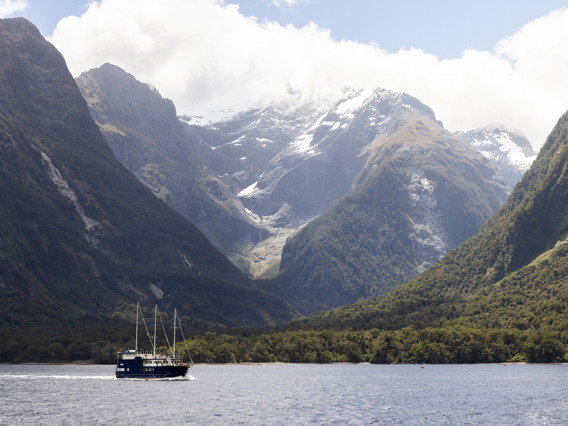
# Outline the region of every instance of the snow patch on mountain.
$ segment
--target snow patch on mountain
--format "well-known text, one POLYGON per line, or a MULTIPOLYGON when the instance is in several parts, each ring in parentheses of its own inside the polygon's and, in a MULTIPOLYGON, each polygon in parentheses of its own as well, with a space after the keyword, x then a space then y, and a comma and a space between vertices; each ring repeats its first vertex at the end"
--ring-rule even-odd
POLYGON ((413 223, 414 235, 410 237, 414 240, 414 245, 422 262, 423 267, 427 267, 432 263, 442 258, 448 250, 447 236, 434 194, 434 185, 427 179, 422 170, 415 169, 410 171, 410 182, 407 188, 412 208, 411 219, 413 223))
POLYGON ((515 185, 525 171, 527 171, 537 156, 527 138, 518 132, 513 131, 500 124, 496 124, 483 127, 465 132, 456 132, 456 135, 463 139, 482 153, 490 161, 499 168, 511 187, 515 185))
POLYGON ((265 143, 273 143, 274 141, 270 139, 264 138, 260 138, 258 137, 256 138, 258 142, 265 143))
POLYGON ((246 188, 240 191, 237 196, 240 197, 245 197, 251 194, 252 194, 258 183, 258 181, 255 182, 246 188))
POLYGON ((492 159, 500 161, 506 160, 511 164, 516 166, 521 170, 526 172, 536 157, 536 155, 526 155, 524 150, 513 140, 511 134, 501 132, 497 133, 484 131, 481 135, 476 135, 470 144, 479 149, 488 159, 492 159))
POLYGON ((306 133, 301 135, 292 143, 291 148, 292 152, 299 154, 311 155, 316 153, 310 145, 313 140, 313 134, 306 133))
POLYGON ((355 90, 348 94, 346 98, 338 103, 334 110, 341 118, 349 120, 353 118, 358 110, 366 103, 370 101, 373 94, 373 89, 358 89, 360 90, 355 90))

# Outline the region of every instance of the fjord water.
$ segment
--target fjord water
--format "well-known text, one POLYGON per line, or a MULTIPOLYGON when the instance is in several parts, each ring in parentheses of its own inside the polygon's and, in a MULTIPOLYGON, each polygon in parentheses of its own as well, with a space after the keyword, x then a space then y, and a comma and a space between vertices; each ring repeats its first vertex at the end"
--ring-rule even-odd
POLYGON ((0 424, 176 424, 249 425, 296 424, 486 424, 513 425, 566 424, 568 417, 568 365, 291 365, 277 364, 273 365, 197 365, 184 380, 146 381, 114 379, 114 366, 92 366, 0 365, 0 424))

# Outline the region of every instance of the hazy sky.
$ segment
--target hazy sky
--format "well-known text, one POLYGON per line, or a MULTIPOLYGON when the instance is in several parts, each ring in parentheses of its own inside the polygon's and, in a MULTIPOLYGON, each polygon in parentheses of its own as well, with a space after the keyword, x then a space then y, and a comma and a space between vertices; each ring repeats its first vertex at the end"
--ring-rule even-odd
POLYGON ((61 51, 74 75, 109 62, 116 64, 140 80, 154 85, 162 95, 173 100, 180 114, 210 115, 215 110, 249 106, 257 103, 303 101, 336 96, 348 87, 380 87, 409 93, 430 106, 448 130, 467 130, 487 124, 502 123, 525 134, 538 149, 561 114, 568 108, 568 2, 547 0, 444 1, 440 0, 134 0, 0 0, 0 16, 24 16, 37 25, 42 33, 61 51))

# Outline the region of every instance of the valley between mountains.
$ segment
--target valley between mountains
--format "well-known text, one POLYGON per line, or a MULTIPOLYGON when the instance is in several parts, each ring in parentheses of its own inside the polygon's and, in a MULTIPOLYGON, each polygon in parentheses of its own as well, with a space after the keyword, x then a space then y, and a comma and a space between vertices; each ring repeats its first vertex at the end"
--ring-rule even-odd
POLYGON ((513 185, 533 158, 529 142, 495 127, 499 140, 491 140, 491 134, 471 136, 478 144, 481 137, 493 144, 485 150, 501 162, 496 165, 464 140, 444 130, 431 109, 410 96, 385 90, 347 90, 343 98, 315 104, 266 106, 240 113, 226 121, 197 125, 189 116, 178 120, 174 106, 155 91, 116 66, 109 64, 82 74, 77 81, 94 118, 117 158, 150 190, 193 223, 244 272, 262 280, 260 286, 281 297, 304 315, 384 293, 418 274, 477 231, 482 223, 503 204, 511 188, 497 166, 505 164, 518 173, 510 176, 513 185), (386 185, 394 190, 384 195, 376 187, 386 185), (356 208, 358 215, 347 213, 356 208))
POLYGON ((0 361, 52 361, 88 359, 106 363, 118 344, 128 342, 123 331, 137 302, 166 309, 175 305, 196 336, 190 340, 197 359, 205 362, 258 361, 329 362, 336 361, 409 362, 445 362, 558 361, 566 358, 567 257, 566 124, 564 115, 537 156, 526 137, 499 124, 455 133, 448 132, 429 107, 410 95, 381 88, 348 88, 341 97, 309 103, 262 105, 216 122, 179 115, 173 103, 117 66, 106 63, 73 79, 60 55, 26 19, 0 20, 0 199, 0 297, 4 307, 0 315, 0 333, 5 341, 17 327, 17 341, 0 351, 0 361), (43 356, 30 355, 32 347, 41 347, 43 356), (82 337, 80 330, 90 330, 93 339, 82 337))

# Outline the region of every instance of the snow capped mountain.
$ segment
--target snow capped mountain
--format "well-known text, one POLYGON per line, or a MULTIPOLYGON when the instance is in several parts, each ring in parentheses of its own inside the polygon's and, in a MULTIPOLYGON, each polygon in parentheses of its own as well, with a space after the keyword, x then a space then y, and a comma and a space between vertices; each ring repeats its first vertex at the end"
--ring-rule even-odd
MULTIPOLYGON (((343 98, 295 108, 266 107, 241 113, 229 120, 202 126, 189 125, 194 136, 206 150, 202 155, 207 165, 236 195, 259 227, 268 231, 269 237, 259 242, 249 242, 243 252, 251 263, 250 269, 255 275, 277 265, 286 239, 307 223, 324 212, 334 203, 349 192, 368 159, 380 142, 394 134, 411 122, 428 122, 440 124, 431 109, 409 95, 382 89, 357 89, 345 91, 343 98)), ((436 242, 431 249, 435 251, 437 259, 445 250, 444 242, 436 242)), ((425 233, 434 231, 424 227, 419 233, 427 243, 432 240, 425 233)), ((474 152, 467 150, 463 155, 471 156, 474 152)))
POLYGON ((477 149, 497 167, 498 167, 509 184, 512 188, 518 182, 524 173, 530 166, 536 157, 536 154, 527 138, 520 134, 507 129, 502 125, 492 125, 465 132, 455 132, 455 134, 469 143, 477 149))
MULTIPOLYGON (((279 275, 268 285, 270 290, 281 296, 303 314, 351 303, 362 298, 377 296, 409 280, 442 258, 447 252, 478 232, 479 228, 505 201, 509 189, 499 171, 485 158, 466 142, 444 129, 427 108, 407 95, 393 95, 386 92, 376 92, 358 110, 346 130, 356 127, 359 139, 347 137, 335 141, 346 159, 350 155, 365 159, 347 193, 288 240, 283 248, 279 275), (356 146, 352 153, 347 149, 351 146, 356 146)), ((332 148, 319 154, 323 140, 313 149, 318 154, 329 159, 332 148)), ((331 166, 339 174, 343 168, 336 163, 331 166)), ((333 134, 329 134, 327 144, 331 143, 333 134)))
POLYGON ((335 201, 347 193, 354 179, 364 165, 370 147, 377 137, 388 135, 396 131, 406 115, 410 114, 432 118, 435 114, 428 108, 410 96, 381 89, 375 91, 357 90, 348 92, 344 98, 338 101, 329 109, 321 114, 309 127, 299 134, 270 161, 254 185, 239 194, 244 205, 250 210, 261 216, 278 216, 282 208, 295 219, 306 221, 321 213, 335 201))
MULTIPOLYGON (((411 96, 386 90, 350 89, 339 99, 324 99, 316 103, 296 105, 282 104, 248 110, 218 122, 203 124, 190 117, 176 117, 174 105, 117 67, 107 65, 80 76, 77 80, 105 137, 118 158, 158 196, 200 228, 216 246, 243 270, 257 276, 268 270, 277 272, 283 246, 289 237, 352 190, 356 180, 381 143, 403 129, 418 129, 427 124, 442 128, 432 110, 411 96)), ((428 198, 433 190, 417 168, 416 182, 411 187, 415 207, 410 214, 414 224, 415 248, 425 252, 424 260, 431 263, 444 254, 450 244, 438 225, 437 204, 428 198)), ((464 143, 459 155, 474 159, 492 180, 495 172, 477 152, 464 143)))
POLYGON ((192 133, 201 141, 202 145, 208 147, 207 152, 200 153, 211 169, 217 172, 219 178, 232 188, 233 192, 238 193, 256 182, 270 160, 280 152, 315 121, 320 114, 318 106, 309 105, 295 109, 281 108, 269 106, 242 112, 227 120, 198 126, 188 122, 192 133))

